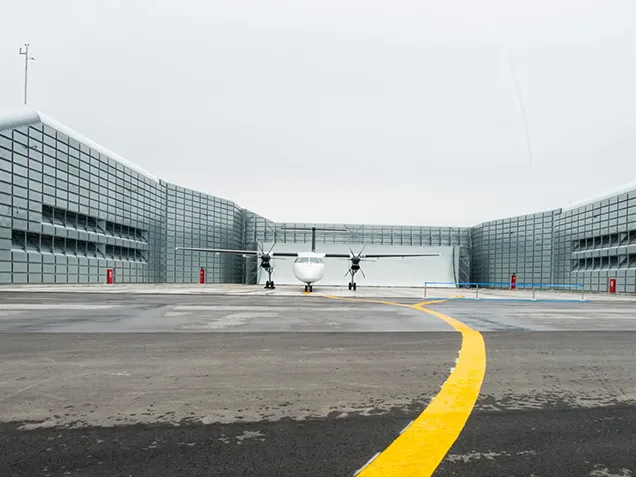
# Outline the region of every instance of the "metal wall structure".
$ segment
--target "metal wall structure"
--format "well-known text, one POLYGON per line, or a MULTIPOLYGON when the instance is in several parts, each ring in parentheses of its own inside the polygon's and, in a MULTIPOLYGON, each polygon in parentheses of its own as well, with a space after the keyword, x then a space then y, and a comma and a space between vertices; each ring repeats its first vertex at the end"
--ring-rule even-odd
POLYGON ((161 256, 166 256, 166 282, 171 283, 190 283, 198 281, 200 268, 205 269, 207 283, 241 283, 244 278, 244 261, 242 257, 234 255, 225 255, 191 251, 175 250, 176 247, 190 247, 236 249, 242 249, 244 237, 244 211, 233 202, 170 184, 166 184, 167 197, 166 208, 166 249, 161 251, 161 256))
POLYGON ((178 246, 241 248, 244 240, 244 211, 233 202, 166 183, 73 130, 29 107, 0 116, 0 283, 105 283, 107 269, 113 269, 116 283, 190 283, 199 281, 199 268, 205 267, 207 282, 241 282, 245 275, 243 258, 174 250, 178 246))
POLYGON ((427 227, 345 224, 276 223, 226 200, 164 182, 113 152, 29 107, 0 115, 0 283, 104 283, 108 267, 114 270, 116 283, 197 283, 201 266, 206 269, 207 283, 239 282, 257 283, 257 259, 174 250, 179 246, 257 249, 258 244, 273 242, 311 245, 311 232, 291 229, 321 227, 317 234, 317 249, 326 244, 348 245, 357 253, 364 244, 388 247, 450 246, 459 254, 454 273, 459 282, 498 282, 506 286, 514 272, 519 283, 582 285, 589 291, 607 292, 609 278, 616 278, 618 292, 636 293, 636 183, 596 199, 545 212, 485 222, 474 227, 427 227))
POLYGON ((554 261, 556 280, 563 283, 578 284, 584 285, 586 290, 602 292, 607 292, 610 278, 616 278, 616 292, 636 293, 636 184, 601 199, 573 205, 562 209, 556 217, 556 223, 554 240, 555 248, 554 261))
POLYGON ((161 247, 164 192, 159 180, 150 174, 128 167, 114 154, 32 110, 23 110, 0 117, 0 283, 93 283, 104 282, 107 268, 114 268, 116 280, 120 282, 155 282, 164 280, 157 252, 161 247))
POLYGON ((556 288, 577 286, 592 292, 607 292, 610 278, 616 279, 616 292, 636 293, 636 184, 597 199, 538 214, 521 216, 483 223, 472 229, 472 282, 500 282, 508 285, 511 273, 517 273, 517 283, 551 285, 556 288))
MULTIPOLYGON (((458 254, 458 269, 455 274, 460 282, 468 282, 470 277, 470 257, 471 239, 470 228, 457 227, 396 226, 352 224, 326 224, 282 222, 276 223, 252 212, 246 211, 245 239, 248 246, 254 249, 261 243, 305 243, 309 252, 311 245, 311 227, 317 227, 316 238, 316 250, 320 251, 320 244, 348 244, 355 254, 365 245, 377 245, 398 247, 403 246, 455 246, 458 254)), ((249 260, 247 270, 247 283, 256 283, 257 260, 249 260)))
POLYGON ((482 283, 499 283, 504 285, 509 283, 511 274, 516 273, 518 283, 525 283, 548 284, 552 283, 552 263, 554 211, 540 213, 496 220, 483 223, 471 228, 472 244, 471 281, 482 283))

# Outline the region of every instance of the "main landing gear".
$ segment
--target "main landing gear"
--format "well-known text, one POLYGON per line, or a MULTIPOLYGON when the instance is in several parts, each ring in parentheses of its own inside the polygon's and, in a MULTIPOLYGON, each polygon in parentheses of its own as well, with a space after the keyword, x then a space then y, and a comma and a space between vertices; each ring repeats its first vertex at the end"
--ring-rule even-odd
POLYGON ((268 274, 268 280, 267 280, 265 285, 265 289, 275 289, 274 282, 272 279, 273 268, 269 267, 264 267, 268 274))
POLYGON ((310 284, 306 284, 304 289, 305 293, 311 293, 313 290, 313 286, 310 284))
POLYGON ((357 287, 355 280, 355 276, 357 272, 361 272, 364 278, 366 278, 364 272, 361 268, 360 263, 362 259, 363 261, 362 254, 364 248, 364 246, 361 251, 358 255, 355 255, 350 247, 351 257, 351 262, 350 266, 348 270, 345 274, 345 278, 348 274, 351 276, 351 280, 348 284, 348 289, 351 290, 356 291, 357 287))

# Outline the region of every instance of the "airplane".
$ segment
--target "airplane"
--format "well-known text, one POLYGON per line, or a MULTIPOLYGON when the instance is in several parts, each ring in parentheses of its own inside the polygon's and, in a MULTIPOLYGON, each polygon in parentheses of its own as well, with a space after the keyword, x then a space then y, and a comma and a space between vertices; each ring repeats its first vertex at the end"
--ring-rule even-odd
POLYGON ((274 244, 267 253, 259 246, 259 250, 240 250, 207 248, 175 247, 178 250, 232 254, 246 256, 257 256, 261 261, 259 266, 269 274, 265 286, 266 290, 275 288, 272 276, 274 269, 271 262, 274 257, 296 257, 293 266, 293 272, 296 278, 305 285, 305 292, 313 292, 313 284, 323 279, 326 269, 325 258, 338 258, 350 260, 350 267, 344 276, 351 275, 351 280, 348 284, 349 290, 357 291, 357 285, 355 281, 355 276, 358 271, 366 278, 360 266, 361 261, 385 258, 428 257, 441 256, 441 253, 413 253, 363 254, 364 248, 356 255, 349 246, 350 254, 340 253, 322 253, 316 252, 316 228, 312 226, 312 244, 311 251, 305 252, 273 252, 274 244))

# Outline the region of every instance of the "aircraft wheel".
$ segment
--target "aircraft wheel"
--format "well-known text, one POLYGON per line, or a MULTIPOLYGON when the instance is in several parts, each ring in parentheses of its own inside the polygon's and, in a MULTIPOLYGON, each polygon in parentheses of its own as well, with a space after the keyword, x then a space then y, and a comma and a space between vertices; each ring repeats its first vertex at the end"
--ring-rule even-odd
POLYGON ((269 281, 266 281, 265 286, 264 288, 267 289, 269 288, 269 281))
POLYGON ((348 289, 351 290, 352 288, 352 284, 350 281, 348 284, 348 289))
POLYGON ((311 285, 309 285, 309 292, 313 292, 313 286, 311 285))
POLYGON ((270 280, 270 288, 273 289, 275 288, 273 279, 271 282, 270 280))
POLYGON ((353 290, 355 291, 357 289, 357 285, 356 282, 353 282, 353 290))
POLYGON ((304 290, 306 294, 309 290, 309 289, 308 285, 305 285, 305 289, 304 290))

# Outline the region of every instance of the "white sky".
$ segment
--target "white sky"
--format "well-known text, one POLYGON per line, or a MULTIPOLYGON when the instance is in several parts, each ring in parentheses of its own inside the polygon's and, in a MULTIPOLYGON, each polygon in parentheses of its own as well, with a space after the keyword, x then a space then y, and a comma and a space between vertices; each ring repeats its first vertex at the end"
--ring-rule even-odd
POLYGON ((3 0, 0 34, 0 109, 22 104, 23 60, 17 49, 27 41, 36 60, 30 67, 29 104, 168 181, 229 199, 275 221, 371 223, 434 225, 472 225, 485 220, 555 208, 634 180, 636 171, 636 3, 632 0, 474 0, 405 1, 301 0, 129 1, 3 0), (529 165, 522 118, 507 57, 512 57, 525 100, 534 159, 529 165))

